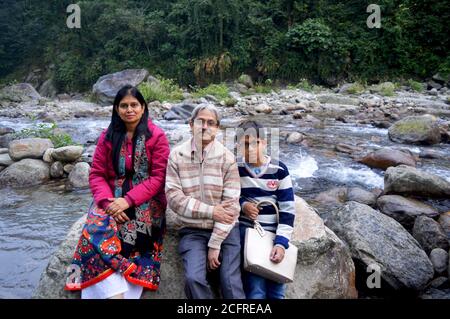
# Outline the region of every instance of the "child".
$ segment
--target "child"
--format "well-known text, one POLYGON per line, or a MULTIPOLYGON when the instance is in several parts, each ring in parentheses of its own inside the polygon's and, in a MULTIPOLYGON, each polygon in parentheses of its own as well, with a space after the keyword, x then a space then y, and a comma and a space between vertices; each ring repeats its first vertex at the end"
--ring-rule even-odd
MULTIPOLYGON (((266 135, 263 127, 255 121, 247 121, 240 124, 236 135, 239 148, 245 157, 238 160, 238 164, 241 186, 241 194, 240 198, 241 210, 239 219, 242 251, 244 247, 245 235, 246 228, 254 226, 253 220, 257 220, 265 230, 276 234, 272 251, 270 255, 271 261, 278 263, 283 260, 285 251, 289 246, 289 242, 293 229, 295 215, 294 194, 291 179, 287 167, 281 162, 265 154, 267 143, 266 135), (263 205, 259 210, 255 204, 264 200, 268 200, 274 203, 279 209, 279 223, 277 223, 276 211, 272 205, 263 205)), ((264 278, 249 272, 242 271, 244 290, 248 299, 284 299, 285 285, 264 278)))

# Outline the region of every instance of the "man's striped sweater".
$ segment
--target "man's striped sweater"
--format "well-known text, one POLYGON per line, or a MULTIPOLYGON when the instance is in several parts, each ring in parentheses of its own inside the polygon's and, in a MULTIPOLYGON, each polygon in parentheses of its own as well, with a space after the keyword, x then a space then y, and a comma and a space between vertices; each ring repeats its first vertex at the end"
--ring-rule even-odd
MULTIPOLYGON (((238 166, 241 184, 241 190, 240 203, 242 208, 245 202, 249 201, 261 202, 259 201, 267 200, 277 205, 279 212, 279 224, 277 220, 276 212, 272 205, 262 205, 257 220, 265 230, 276 233, 274 244, 288 248, 293 228, 295 216, 295 210, 294 193, 291 179, 287 166, 280 161, 267 157, 267 161, 268 165, 263 166, 262 170, 259 174, 255 174, 251 167, 241 159, 238 160, 238 166)), ((253 223, 250 219, 245 216, 241 209, 239 220, 242 225, 252 227, 253 223)))
POLYGON ((202 150, 197 150, 191 139, 174 148, 170 154, 167 169, 165 190, 169 207, 177 214, 177 223, 182 227, 190 227, 204 229, 211 229, 212 233, 208 244, 210 248, 220 249, 221 245, 237 221, 240 209, 239 204, 240 187, 238 170, 234 155, 223 145, 217 140, 212 141, 202 155, 202 150), (227 200, 234 200, 233 211, 235 215, 235 222, 230 225, 213 221, 213 207, 227 200))

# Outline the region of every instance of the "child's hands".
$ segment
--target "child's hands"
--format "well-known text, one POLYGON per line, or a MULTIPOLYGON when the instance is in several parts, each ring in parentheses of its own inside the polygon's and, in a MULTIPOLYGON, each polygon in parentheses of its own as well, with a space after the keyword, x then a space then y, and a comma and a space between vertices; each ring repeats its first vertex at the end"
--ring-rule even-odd
POLYGON ((270 258, 271 261, 275 263, 279 263, 283 260, 285 253, 285 249, 282 247, 278 246, 274 246, 271 253, 270 258))
POLYGON ((245 202, 243 205, 242 209, 244 213, 244 215, 251 219, 252 220, 256 220, 257 217, 259 213, 259 209, 257 208, 256 204, 249 202, 245 202))

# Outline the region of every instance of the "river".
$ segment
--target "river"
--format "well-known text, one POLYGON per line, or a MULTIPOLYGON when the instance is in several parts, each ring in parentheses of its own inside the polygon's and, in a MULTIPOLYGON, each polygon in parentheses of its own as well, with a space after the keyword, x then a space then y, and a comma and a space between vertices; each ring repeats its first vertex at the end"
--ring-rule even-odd
MULTIPOLYGON (((85 213, 91 200, 90 190, 67 192, 61 182, 52 181, 48 184, 24 189, 3 188, 0 193, 0 283, 0 298, 30 298, 49 259, 56 250, 72 224, 85 213)), ((294 184, 296 193, 307 200, 312 198, 318 193, 336 186, 358 186, 366 189, 383 188, 383 171, 370 168, 353 160, 348 154, 333 151, 336 143, 344 143, 368 149, 390 146, 400 146, 388 140, 387 130, 365 125, 347 124, 330 119, 326 119, 321 127, 307 126, 298 128, 289 120, 273 116, 261 118, 267 127, 280 127, 282 131, 288 132, 296 130, 314 138, 314 147, 280 143, 280 158, 289 168, 294 184)), ((108 117, 98 119, 76 119, 58 122, 58 126, 71 134, 77 143, 93 143, 101 131, 109 122, 108 117)), ((423 170, 436 174, 450 181, 450 161, 443 159, 426 159, 418 166, 423 170)), ((189 137, 189 126, 181 122, 156 121, 166 132, 173 145, 175 141, 189 137)), ((0 126, 13 127, 17 130, 31 126, 33 121, 24 119, 0 118, 0 126)), ((430 148, 450 156, 450 144, 440 144, 428 147, 400 145, 416 154, 425 149, 430 148)), ((238 119, 233 119, 222 122, 225 127, 234 127, 238 119)))

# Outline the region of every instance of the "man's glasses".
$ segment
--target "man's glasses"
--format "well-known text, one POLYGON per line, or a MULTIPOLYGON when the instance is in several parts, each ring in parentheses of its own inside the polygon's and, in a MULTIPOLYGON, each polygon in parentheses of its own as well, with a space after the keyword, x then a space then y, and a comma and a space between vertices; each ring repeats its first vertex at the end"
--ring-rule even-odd
POLYGON ((216 121, 212 120, 196 119, 194 121, 194 125, 200 125, 201 122, 201 126, 204 126, 205 124, 205 122, 208 127, 217 127, 218 125, 218 123, 216 121))

